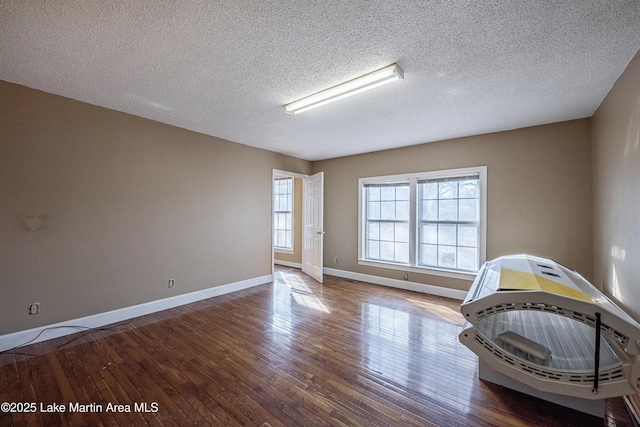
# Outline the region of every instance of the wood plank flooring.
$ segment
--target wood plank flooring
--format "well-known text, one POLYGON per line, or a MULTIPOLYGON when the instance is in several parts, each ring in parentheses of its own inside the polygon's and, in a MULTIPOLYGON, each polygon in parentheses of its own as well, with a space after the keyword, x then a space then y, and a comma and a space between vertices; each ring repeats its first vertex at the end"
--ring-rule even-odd
MULTIPOLYGON (((110 326, 108 330, 84 332, 0 354, 0 402, 37 403, 34 413, 0 412, 0 426, 44 425, 77 426, 96 425, 207 426, 509 426, 602 426, 602 420, 477 380, 477 357, 457 340, 463 321, 458 309, 460 302, 327 276, 324 284, 318 284, 295 269, 277 267, 274 283, 157 313, 110 326), (43 412, 51 403, 63 406, 66 412, 43 412), (84 406, 70 412, 70 404, 84 406), (109 405, 125 405, 115 412, 109 405)), ((620 398, 608 400, 605 426, 632 426, 620 398)))

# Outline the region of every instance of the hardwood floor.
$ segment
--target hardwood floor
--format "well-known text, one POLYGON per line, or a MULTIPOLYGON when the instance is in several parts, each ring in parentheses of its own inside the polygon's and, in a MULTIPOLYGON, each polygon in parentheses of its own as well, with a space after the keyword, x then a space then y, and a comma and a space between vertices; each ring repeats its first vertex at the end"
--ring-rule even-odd
MULTIPOLYGON (((115 425, 312 426, 321 425, 344 426, 601 426, 602 420, 477 380, 477 357, 457 340, 463 321, 457 301, 330 277, 321 285, 293 269, 277 267, 274 283, 149 315, 102 330, 69 336, 0 354, 0 402, 37 403, 35 413, 0 412, 0 426, 23 425, 115 425), (109 412, 109 405, 129 405, 130 412, 109 412), (66 412, 44 412, 51 403, 61 405, 66 412), (146 404, 147 413, 135 404, 146 404)), ((620 398, 608 400, 605 426, 632 426, 620 398)))

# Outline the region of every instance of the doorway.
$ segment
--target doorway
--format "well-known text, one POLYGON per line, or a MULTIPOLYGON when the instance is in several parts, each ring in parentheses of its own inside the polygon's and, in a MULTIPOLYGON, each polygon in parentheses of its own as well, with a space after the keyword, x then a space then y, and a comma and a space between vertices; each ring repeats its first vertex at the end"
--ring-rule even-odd
POLYGON ((323 227, 323 208, 324 176, 322 172, 311 176, 302 174, 274 169, 272 177, 272 274, 274 264, 298 268, 322 284, 322 256, 324 232, 323 227))

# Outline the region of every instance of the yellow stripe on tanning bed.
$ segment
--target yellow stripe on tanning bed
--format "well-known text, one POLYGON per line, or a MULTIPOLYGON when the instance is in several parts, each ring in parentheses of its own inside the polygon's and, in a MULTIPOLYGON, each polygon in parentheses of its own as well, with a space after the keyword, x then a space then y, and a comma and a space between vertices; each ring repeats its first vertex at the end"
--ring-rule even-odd
POLYGON ((591 302, 592 298, 583 292, 574 288, 557 282, 530 272, 519 271, 510 269, 502 268, 500 272, 499 290, 503 291, 514 290, 536 290, 581 300, 591 302))

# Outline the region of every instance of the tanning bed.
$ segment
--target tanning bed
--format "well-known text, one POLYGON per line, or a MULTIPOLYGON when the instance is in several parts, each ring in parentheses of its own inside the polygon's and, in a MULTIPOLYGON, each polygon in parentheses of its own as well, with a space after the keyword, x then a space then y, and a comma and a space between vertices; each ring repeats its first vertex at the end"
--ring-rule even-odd
POLYGON ((487 262, 482 266, 461 307, 461 312, 467 321, 459 337, 460 341, 479 356, 480 378, 598 416, 604 416, 604 399, 638 393, 640 386, 640 325, 576 272, 549 259, 526 255, 511 255, 487 262))

